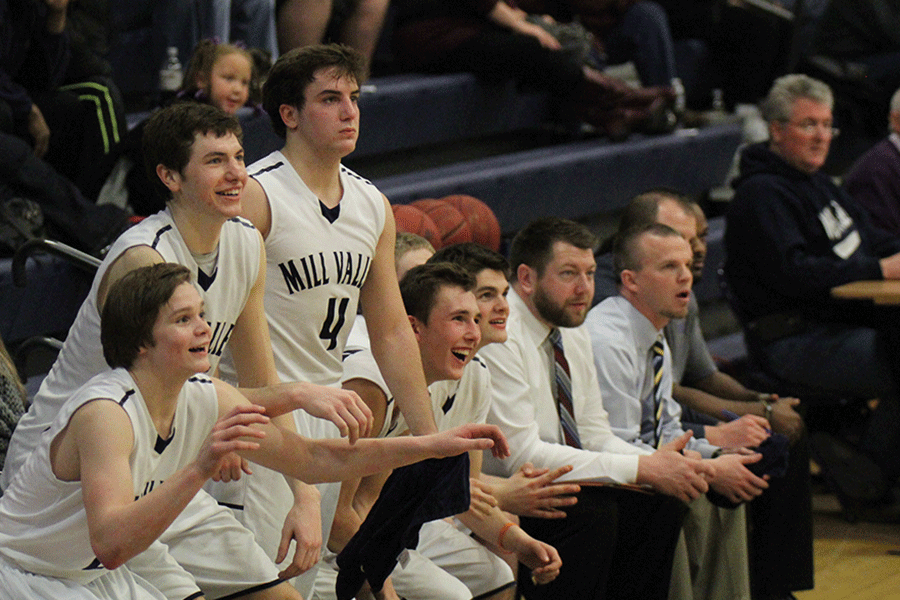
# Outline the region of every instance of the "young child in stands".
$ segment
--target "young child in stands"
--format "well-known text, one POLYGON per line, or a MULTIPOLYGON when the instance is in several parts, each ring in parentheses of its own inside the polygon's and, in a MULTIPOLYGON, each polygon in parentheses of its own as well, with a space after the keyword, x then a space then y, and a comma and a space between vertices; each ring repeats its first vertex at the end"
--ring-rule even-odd
POLYGON ((254 63, 253 58, 247 49, 228 43, 220 43, 207 39, 199 42, 195 47, 178 94, 179 99, 194 100, 211 104, 230 114, 235 114, 239 109, 247 104, 250 98, 251 85, 255 85, 257 79, 254 75, 254 63))

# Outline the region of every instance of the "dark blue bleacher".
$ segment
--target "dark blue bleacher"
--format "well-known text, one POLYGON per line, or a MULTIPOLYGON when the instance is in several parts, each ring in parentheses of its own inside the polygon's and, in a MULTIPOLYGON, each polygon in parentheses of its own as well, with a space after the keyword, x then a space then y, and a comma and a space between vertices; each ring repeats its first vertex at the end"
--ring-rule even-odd
POLYGON ((14 345, 34 335, 47 334, 65 334, 73 321, 79 307, 89 290, 93 275, 77 268, 62 259, 44 255, 30 258, 26 264, 27 287, 17 287, 13 281, 11 259, 0 260, 0 306, 4 307, 0 313, 0 333, 7 344, 14 345))
MULTIPOLYGON (((470 73, 427 75, 406 74, 374 78, 364 85, 360 96, 361 132, 353 158, 366 157, 394 151, 521 130, 538 126, 548 120, 553 110, 549 95, 542 93, 524 93, 517 91, 512 81, 502 85, 483 85, 470 73)), ((268 118, 243 119, 245 153, 248 164, 282 147, 284 141, 273 132, 268 118)))
POLYGON ((408 203, 420 198, 460 193, 473 195, 483 200, 494 210, 505 234, 514 232, 536 217, 551 215, 575 219, 581 219, 621 208, 635 195, 653 187, 671 187, 692 195, 698 195, 723 182, 741 138, 740 125, 721 125, 697 130, 681 130, 669 135, 634 137, 625 142, 613 143, 603 140, 582 141, 509 154, 412 173, 378 179, 373 181, 393 203, 408 203))

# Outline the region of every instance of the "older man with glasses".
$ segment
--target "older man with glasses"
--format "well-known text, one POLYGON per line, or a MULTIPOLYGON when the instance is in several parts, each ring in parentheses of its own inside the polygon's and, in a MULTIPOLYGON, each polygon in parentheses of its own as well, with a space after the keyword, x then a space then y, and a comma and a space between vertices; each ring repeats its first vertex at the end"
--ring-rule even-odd
POLYGON ((846 508, 881 507, 889 501, 891 486, 900 475, 900 463, 895 459, 900 440, 897 402, 900 367, 900 339, 896 308, 875 307, 872 303, 839 301, 830 296, 831 287, 858 280, 900 279, 900 239, 874 228, 867 215, 821 170, 836 132, 832 119, 833 95, 826 84, 803 75, 787 75, 776 80, 761 107, 770 133, 770 141, 747 147, 742 154, 735 196, 727 214, 725 275, 748 334, 748 344, 765 369, 784 381, 846 397, 881 400, 870 419, 857 449, 826 435, 812 436, 813 450, 846 508))

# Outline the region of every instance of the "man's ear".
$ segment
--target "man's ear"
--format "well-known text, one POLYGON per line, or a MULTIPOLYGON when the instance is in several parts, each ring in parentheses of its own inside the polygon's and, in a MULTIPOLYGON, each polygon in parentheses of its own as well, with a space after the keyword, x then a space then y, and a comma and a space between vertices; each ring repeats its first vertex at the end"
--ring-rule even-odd
POLYGON ((781 142, 784 127, 786 127, 786 124, 779 121, 771 121, 768 125, 768 127, 770 142, 777 144, 781 142))
POLYGON ((637 288, 637 284, 635 276, 635 271, 628 269, 624 269, 621 273, 620 277, 621 281, 621 287, 623 290, 627 290, 631 292, 635 292, 637 288))
POLYGON ((516 274, 517 281, 521 292, 526 296, 530 296, 536 287, 538 278, 536 270, 529 266, 523 263, 518 266, 516 274))
POLYGON ((169 190, 170 192, 174 192, 180 189, 181 181, 181 176, 179 172, 162 164, 158 164, 156 168, 156 172, 159 178, 162 182, 169 190))
POLYGON ((409 322, 416 337, 417 341, 420 341, 421 329, 422 329, 420 321, 414 316, 408 315, 409 322))
POLYGON ((279 107, 279 114, 286 128, 290 130, 296 129, 299 123, 299 112, 295 106, 287 104, 281 104, 279 107))

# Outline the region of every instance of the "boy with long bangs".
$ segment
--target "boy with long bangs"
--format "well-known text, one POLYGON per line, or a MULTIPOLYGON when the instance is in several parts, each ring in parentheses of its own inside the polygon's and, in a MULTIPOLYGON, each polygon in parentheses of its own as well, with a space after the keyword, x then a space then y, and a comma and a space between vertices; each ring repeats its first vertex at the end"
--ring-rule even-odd
MULTIPOLYGON (((311 442, 271 424, 266 413, 276 415, 291 407, 286 403, 273 403, 266 407, 254 405, 228 384, 196 374, 209 369, 209 345, 213 335, 204 315, 204 304, 184 266, 165 263, 133 270, 111 287, 103 312, 102 337, 105 358, 114 369, 95 376, 67 402, 0 502, 0 586, 8 597, 66 597, 111 599, 166 598, 152 583, 134 575, 125 563, 154 544, 232 451, 303 480, 318 481, 360 475, 425 459, 495 446, 499 455, 503 455, 502 437, 490 426, 471 426, 432 436, 385 441, 365 440, 351 446, 342 441, 311 442)), ((271 580, 248 591, 257 598, 301 598, 297 592, 278 577, 272 565, 271 580)), ((228 518, 198 519, 188 532, 223 542, 228 518)), ((232 517, 230 527, 241 528, 232 517)), ((244 549, 261 554, 259 547, 244 549)), ((199 598, 200 592, 182 597, 199 598)))

